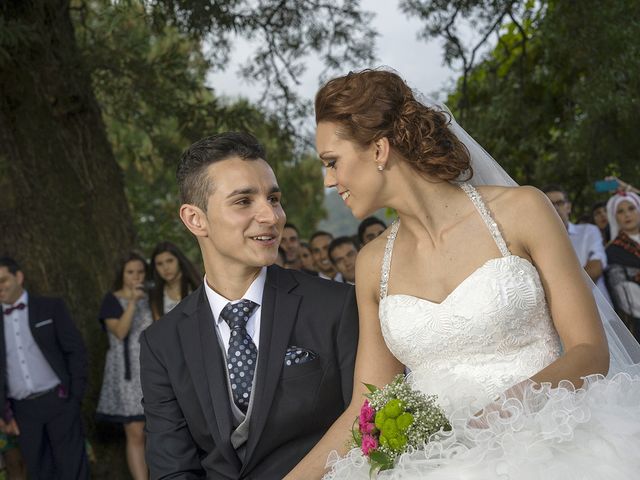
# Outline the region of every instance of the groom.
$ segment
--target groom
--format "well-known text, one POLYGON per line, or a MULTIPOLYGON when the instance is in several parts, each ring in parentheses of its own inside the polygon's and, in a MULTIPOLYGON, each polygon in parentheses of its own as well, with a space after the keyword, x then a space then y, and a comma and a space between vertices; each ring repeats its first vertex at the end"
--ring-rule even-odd
POLYGON ((286 217, 280 203, 281 195, 274 173, 265 160, 265 151, 255 138, 245 133, 223 133, 196 142, 183 155, 176 173, 183 203, 179 215, 188 229, 196 236, 202 253, 206 275, 204 283, 173 310, 147 329, 141 337, 141 373, 146 421, 146 456, 152 479, 282 479, 315 444, 347 406, 351 398, 358 325, 354 287, 273 266, 286 217))

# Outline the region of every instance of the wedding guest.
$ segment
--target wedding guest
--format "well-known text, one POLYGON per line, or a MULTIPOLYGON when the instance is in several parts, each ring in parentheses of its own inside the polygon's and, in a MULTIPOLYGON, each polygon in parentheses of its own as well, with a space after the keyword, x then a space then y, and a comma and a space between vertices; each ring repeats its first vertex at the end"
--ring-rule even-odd
POLYGON ((283 230, 280 246, 283 250, 285 254, 284 264, 289 268, 296 269, 300 269, 302 266, 300 256, 300 243, 299 232, 296 226, 291 223, 286 223, 283 230))
POLYGON ((608 216, 606 206, 606 202, 598 202, 592 206, 591 211, 591 223, 597 226, 601 233, 603 240, 603 244, 607 245, 611 239, 608 216))
POLYGON ((591 224, 575 224, 570 222, 569 218, 571 214, 572 205, 566 192, 563 187, 556 185, 548 185, 542 189, 553 205, 565 227, 579 261, 582 266, 594 283, 596 284, 606 300, 610 302, 610 299, 603 276, 604 270, 607 266, 607 259, 602 242, 600 233, 597 227, 591 224))
POLYGON ((24 274, 16 260, 3 256, 0 260, 0 323, 4 325, 0 342, 0 378, 3 382, 0 391, 0 405, 5 406, 0 425, 4 434, 16 436, 31 479, 89 479, 89 467, 85 448, 80 407, 86 384, 87 372, 87 356, 83 340, 72 320, 62 299, 35 296, 23 288, 24 274))
POLYGON ((607 272, 607 280, 614 304, 618 313, 625 322, 636 338, 640 338, 640 196, 632 192, 623 192, 612 196, 607 203, 607 209, 611 233, 613 240, 606 249, 609 265, 607 272))
POLYGON ((333 239, 328 248, 328 254, 332 263, 342 276, 344 281, 351 284, 355 284, 355 267, 358 250, 355 241, 350 237, 343 236, 333 239))
POLYGON ((99 319, 107 330, 109 341, 109 347, 106 357, 103 380, 97 410, 97 419, 123 424, 126 438, 126 454, 129 470, 134 480, 145 480, 149 477, 144 457, 144 415, 141 403, 142 397, 139 357, 140 352, 139 337, 142 331, 153 322, 148 300, 144 288, 147 265, 145 259, 137 253, 131 252, 120 262, 112 290, 105 295, 99 313, 99 319))
POLYGON ((325 231, 317 231, 312 234, 309 242, 314 263, 319 276, 321 278, 342 282, 343 281, 342 274, 337 271, 331 261, 328 254, 328 249, 329 245, 333 239, 333 235, 325 231))
POLYGON ((180 250, 177 246, 170 242, 166 241, 156 245, 151 257, 152 278, 155 286, 149 292, 150 303, 153 319, 157 320, 172 309, 184 298, 202 283, 202 277, 196 268, 180 250))
POLYGON ((360 248, 365 245, 380 235, 387 227, 385 223, 375 216, 371 216, 366 218, 359 224, 357 233, 360 244, 360 248))
POLYGON ((301 270, 307 273, 313 274, 317 274, 315 265, 309 244, 306 242, 301 242, 299 251, 300 253, 301 270))

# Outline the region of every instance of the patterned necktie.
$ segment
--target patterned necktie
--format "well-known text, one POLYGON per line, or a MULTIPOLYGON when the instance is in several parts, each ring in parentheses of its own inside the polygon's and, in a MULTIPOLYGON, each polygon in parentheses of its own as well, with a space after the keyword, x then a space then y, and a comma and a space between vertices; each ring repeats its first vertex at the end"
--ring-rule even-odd
POLYGON ((234 402, 242 412, 246 413, 248 407, 252 389, 252 385, 257 357, 257 349, 246 329, 247 321, 259 305, 249 300, 244 299, 234 304, 228 303, 219 315, 230 327, 231 333, 227 355, 227 366, 234 402))

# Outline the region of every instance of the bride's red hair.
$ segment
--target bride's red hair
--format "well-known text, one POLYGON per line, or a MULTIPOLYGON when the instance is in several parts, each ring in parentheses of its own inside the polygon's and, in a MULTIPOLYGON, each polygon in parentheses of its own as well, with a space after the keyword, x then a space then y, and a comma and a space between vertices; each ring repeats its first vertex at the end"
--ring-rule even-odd
POLYGON ((417 101, 408 85, 395 72, 367 69, 330 80, 317 92, 315 100, 316 123, 327 121, 341 124, 340 135, 365 147, 384 136, 388 139, 392 147, 418 171, 441 180, 449 181, 472 176, 468 150, 448 128, 450 118, 446 113, 430 108, 417 101))

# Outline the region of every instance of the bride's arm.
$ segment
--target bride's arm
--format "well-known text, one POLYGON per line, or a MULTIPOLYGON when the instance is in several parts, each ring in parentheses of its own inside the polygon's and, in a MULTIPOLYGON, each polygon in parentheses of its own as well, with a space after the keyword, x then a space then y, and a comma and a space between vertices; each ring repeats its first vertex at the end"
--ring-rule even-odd
POLYGON ((378 300, 380 269, 386 236, 382 235, 365 247, 358 255, 356 266, 356 291, 359 314, 359 337, 354 375, 354 385, 351 403, 345 411, 334 423, 319 442, 285 478, 286 480, 319 478, 324 474, 327 458, 330 452, 335 450, 342 455, 348 451, 347 443, 351 436, 350 432, 354 421, 358 415, 364 399, 363 394, 367 392, 364 382, 380 386, 386 385, 398 374, 404 372, 404 367, 388 350, 382 336, 378 314, 378 300))
POLYGON ((515 242, 514 247, 521 247, 528 253, 539 273, 544 288, 552 319, 563 345, 563 355, 531 378, 535 383, 550 382, 554 387, 562 380, 570 380, 577 388, 583 384, 581 377, 595 373, 607 374, 609 357, 606 337, 592 292, 591 284, 580 265, 562 222, 546 196, 534 188, 522 187, 513 193, 519 198, 514 198, 512 204, 517 206, 517 212, 509 222, 505 229, 515 242), (527 212, 527 222, 522 222, 522 212, 527 212))

